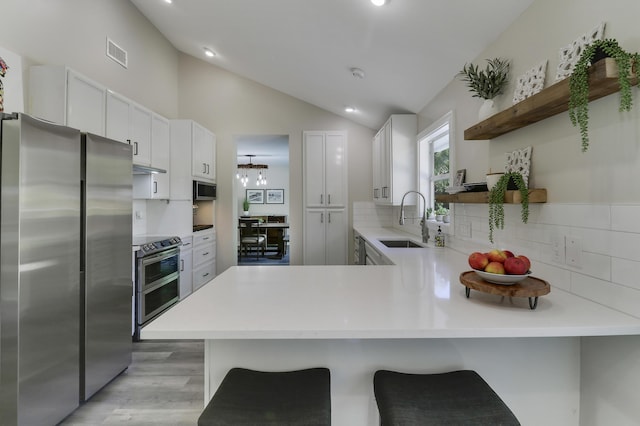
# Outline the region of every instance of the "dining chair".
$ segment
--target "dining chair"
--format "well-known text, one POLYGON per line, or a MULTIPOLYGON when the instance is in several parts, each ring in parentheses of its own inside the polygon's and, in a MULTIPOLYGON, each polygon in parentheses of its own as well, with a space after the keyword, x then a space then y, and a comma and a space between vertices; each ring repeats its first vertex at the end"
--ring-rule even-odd
POLYGON ((266 255, 265 254, 267 239, 265 234, 261 234, 258 227, 259 219, 251 219, 239 218, 240 240, 240 251, 242 256, 242 251, 244 248, 245 256, 249 256, 249 248, 255 247, 257 260, 259 256, 259 249, 262 248, 262 256, 266 255))

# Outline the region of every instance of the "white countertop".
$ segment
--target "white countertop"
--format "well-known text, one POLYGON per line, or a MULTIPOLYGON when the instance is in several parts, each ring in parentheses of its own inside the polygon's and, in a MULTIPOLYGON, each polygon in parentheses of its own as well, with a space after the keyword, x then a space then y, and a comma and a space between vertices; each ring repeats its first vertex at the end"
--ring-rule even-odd
POLYGON ((526 298, 503 298, 472 290, 470 299, 465 298, 465 288, 459 281, 460 273, 469 270, 466 256, 453 250, 430 247, 423 249, 388 249, 377 242, 377 238, 402 238, 394 229, 357 229, 381 252, 396 264, 387 266, 252 266, 232 267, 159 317, 142 330, 142 339, 359 339, 507 337, 585 336, 640 334, 640 320, 576 296, 551 286, 551 293, 539 298, 537 309, 531 311, 526 298))

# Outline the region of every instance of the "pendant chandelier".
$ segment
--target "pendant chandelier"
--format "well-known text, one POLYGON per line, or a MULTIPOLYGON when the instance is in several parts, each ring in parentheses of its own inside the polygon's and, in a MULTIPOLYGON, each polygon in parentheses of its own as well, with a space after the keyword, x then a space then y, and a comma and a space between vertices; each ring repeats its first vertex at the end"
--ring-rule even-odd
POLYGON ((253 164, 251 159, 257 155, 243 155, 249 158, 249 163, 245 164, 238 164, 236 178, 242 182, 243 187, 247 187, 249 181, 248 170, 253 169, 257 170, 256 182, 256 186, 267 185, 266 172, 267 168, 268 170, 268 165, 264 164, 253 164))

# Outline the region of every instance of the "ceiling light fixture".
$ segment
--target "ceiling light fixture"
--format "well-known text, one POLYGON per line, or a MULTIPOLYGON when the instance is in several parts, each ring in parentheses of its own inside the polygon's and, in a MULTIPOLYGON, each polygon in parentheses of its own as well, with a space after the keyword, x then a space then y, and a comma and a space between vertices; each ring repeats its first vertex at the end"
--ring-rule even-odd
POLYGON ((372 3, 376 6, 382 6, 386 4, 387 2, 387 0, 371 0, 372 3))
POLYGON ((206 56, 210 57, 214 57, 215 55, 215 53, 213 51, 206 47, 203 48, 206 56))
POLYGON ((171 4, 172 2, 172 0, 165 0, 166 3, 171 4))
POLYGON ((357 111, 358 110, 354 107, 352 106, 348 106, 346 107, 345 108, 345 112, 349 113, 353 113, 357 111))
POLYGON ((237 167, 238 169, 236 174, 236 178, 242 182, 244 188, 247 186, 249 179, 247 169, 254 169, 259 170, 256 179, 256 186, 265 185, 267 184, 266 173, 267 168, 268 170, 268 165, 264 164, 253 164, 251 159, 257 155, 249 154, 251 155, 244 155, 245 157, 249 157, 249 163, 245 164, 238 164, 237 167))

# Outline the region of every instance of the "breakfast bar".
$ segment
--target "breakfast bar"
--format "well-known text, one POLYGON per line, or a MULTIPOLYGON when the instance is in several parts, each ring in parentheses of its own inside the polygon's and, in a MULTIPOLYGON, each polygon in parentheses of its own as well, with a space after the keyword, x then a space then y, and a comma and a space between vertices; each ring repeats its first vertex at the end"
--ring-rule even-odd
POLYGON ((439 372, 473 368, 487 381, 524 424, 579 425, 581 365, 581 338, 601 336, 624 336, 634 340, 640 333, 640 320, 554 288, 552 281, 550 293, 540 297, 536 311, 529 309, 527 298, 511 298, 476 292, 468 299, 459 280, 460 273, 469 269, 465 255, 454 250, 429 247, 421 250, 395 249, 394 266, 274 266, 232 267, 142 329, 142 339, 205 339, 205 401, 209 400, 227 371, 233 367, 278 371, 320 366, 331 370, 332 419, 334 425, 377 425, 378 420, 372 385, 373 372, 382 368, 407 372, 439 372))

